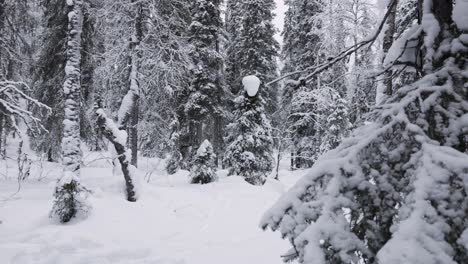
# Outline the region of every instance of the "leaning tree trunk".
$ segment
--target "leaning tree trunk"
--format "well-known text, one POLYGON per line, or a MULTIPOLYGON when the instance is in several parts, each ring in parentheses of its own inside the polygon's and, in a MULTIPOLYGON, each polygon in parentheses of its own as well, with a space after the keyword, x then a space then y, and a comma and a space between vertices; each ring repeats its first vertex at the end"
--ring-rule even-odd
POLYGON ((61 222, 69 222, 81 210, 85 208, 82 203, 80 193, 83 189, 79 183, 80 177, 80 166, 82 155, 80 148, 80 107, 81 91, 80 82, 81 76, 80 69, 81 57, 80 53, 81 47, 81 36, 83 20, 82 7, 82 0, 67 1, 68 7, 68 22, 67 59, 65 69, 65 80, 63 87, 65 98, 64 109, 65 115, 64 115, 62 147, 62 154, 63 174, 56 187, 55 194, 55 199, 52 211, 50 216, 57 216, 61 222))
POLYGON ((103 133, 104 136, 113 144, 118 156, 118 159, 124 176, 126 187, 127 196, 127 200, 131 202, 135 202, 136 200, 134 171, 135 167, 130 164, 130 158, 128 154, 126 142, 125 130, 121 130, 116 126, 112 120, 107 117, 104 111, 100 107, 102 106, 98 105, 99 109, 96 111, 97 117, 97 124, 103 133))

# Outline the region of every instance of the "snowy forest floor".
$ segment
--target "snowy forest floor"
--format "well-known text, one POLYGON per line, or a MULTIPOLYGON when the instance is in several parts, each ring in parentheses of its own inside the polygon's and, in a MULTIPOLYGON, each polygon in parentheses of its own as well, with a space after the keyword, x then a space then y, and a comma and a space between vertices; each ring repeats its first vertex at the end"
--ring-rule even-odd
POLYGON ((60 164, 34 161, 29 179, 21 183, 19 193, 15 169, 16 161, 0 162, 0 263, 13 264, 112 263, 197 264, 223 263, 282 264, 280 256, 288 250, 288 243, 280 239, 277 234, 262 231, 258 226, 261 215, 304 173, 302 171, 288 172, 286 159, 280 174, 280 181, 270 180, 263 186, 252 186, 239 177, 226 177, 227 171, 219 171, 219 181, 208 185, 188 185, 188 171, 182 171, 170 176, 163 171, 163 160, 140 158, 139 177, 145 179, 141 185, 142 192, 137 203, 126 202, 123 188, 123 175, 113 175, 110 163, 103 153, 87 153, 84 157, 85 166, 82 170, 82 183, 93 192, 89 200, 93 208, 88 217, 64 225, 52 222, 48 217, 56 179, 60 176, 61 169, 60 164))

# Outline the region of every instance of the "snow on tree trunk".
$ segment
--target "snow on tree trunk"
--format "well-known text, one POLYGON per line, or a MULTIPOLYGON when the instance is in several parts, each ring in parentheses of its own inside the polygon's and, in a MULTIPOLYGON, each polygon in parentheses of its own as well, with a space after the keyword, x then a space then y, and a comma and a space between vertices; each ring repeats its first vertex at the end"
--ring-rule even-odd
POLYGON ((113 145, 117 154, 121 169, 124 176, 126 186, 127 200, 131 202, 135 202, 137 198, 135 187, 135 172, 136 168, 131 164, 131 158, 130 151, 127 147, 127 132, 118 128, 112 120, 108 118, 103 109, 99 108, 96 112, 97 116, 97 124, 101 129, 104 135, 113 145))
POLYGON ((65 103, 64 107, 65 115, 62 145, 62 154, 63 174, 61 178, 58 182, 55 191, 55 199, 51 213, 51 217, 57 217, 62 222, 67 222, 80 213, 86 211, 88 207, 84 201, 84 189, 80 183, 80 167, 82 155, 80 147, 80 109, 81 89, 80 85, 81 39, 82 26, 83 22, 82 5, 82 0, 68 0, 68 29, 67 52, 67 60, 65 68, 65 80, 63 87, 65 98, 65 103))
POLYGON ((213 148, 211 144, 208 140, 204 140, 201 144, 196 153, 190 172, 191 183, 196 184, 196 183, 205 184, 216 181, 217 177, 216 172, 216 156, 214 152, 213 148))
MULTIPOLYGON (((141 4, 135 4, 134 16, 135 23, 133 28, 134 32, 129 44, 130 48, 130 63, 129 84, 129 88, 126 95, 124 97, 118 112, 118 128, 124 130, 128 129, 129 133, 129 143, 131 151, 131 162, 133 166, 137 166, 138 144, 138 131, 139 103, 140 90, 139 77, 139 71, 141 55, 140 52, 140 43, 143 37, 142 24, 142 8, 141 4)), ((135 0, 130 0, 133 4, 135 0)))

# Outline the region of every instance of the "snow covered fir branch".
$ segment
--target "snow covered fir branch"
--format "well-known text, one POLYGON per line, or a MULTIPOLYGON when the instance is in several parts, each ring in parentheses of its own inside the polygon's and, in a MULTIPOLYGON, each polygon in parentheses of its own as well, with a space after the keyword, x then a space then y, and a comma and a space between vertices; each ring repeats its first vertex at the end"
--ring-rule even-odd
POLYGON ((405 264, 468 264, 468 0, 0 0, 0 262, 16 264, 45 263, 204 263, 405 264))

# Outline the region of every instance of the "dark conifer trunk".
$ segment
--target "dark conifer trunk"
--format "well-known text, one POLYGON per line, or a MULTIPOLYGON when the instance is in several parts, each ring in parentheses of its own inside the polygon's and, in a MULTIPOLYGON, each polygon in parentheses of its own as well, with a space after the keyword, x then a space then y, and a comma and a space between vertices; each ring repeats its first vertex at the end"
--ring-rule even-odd
MULTIPOLYGON (((398 0, 391 0, 389 3, 387 8, 390 12, 386 22, 387 28, 384 34, 383 43, 383 47, 384 59, 394 41, 394 37, 396 29, 395 21, 396 19, 396 12, 397 8, 398 0)), ((391 96, 393 93, 392 74, 392 70, 388 70, 384 73, 383 80, 385 89, 384 93, 388 96, 391 96)))

